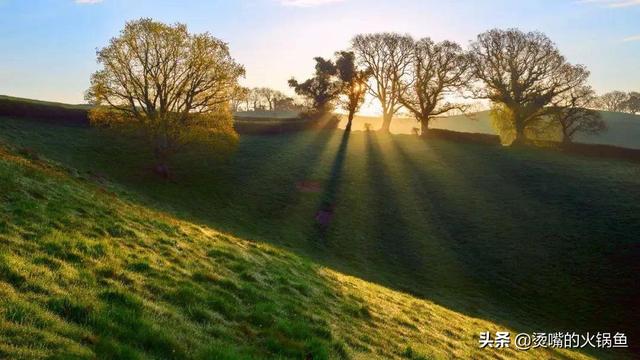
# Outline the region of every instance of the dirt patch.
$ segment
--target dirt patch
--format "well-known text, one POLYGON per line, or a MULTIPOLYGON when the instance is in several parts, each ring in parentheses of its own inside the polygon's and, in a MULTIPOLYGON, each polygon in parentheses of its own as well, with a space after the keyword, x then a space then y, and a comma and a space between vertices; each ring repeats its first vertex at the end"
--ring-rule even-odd
POLYGON ((318 193, 322 191, 322 184, 318 181, 300 181, 296 183, 296 187, 298 191, 308 193, 318 193))

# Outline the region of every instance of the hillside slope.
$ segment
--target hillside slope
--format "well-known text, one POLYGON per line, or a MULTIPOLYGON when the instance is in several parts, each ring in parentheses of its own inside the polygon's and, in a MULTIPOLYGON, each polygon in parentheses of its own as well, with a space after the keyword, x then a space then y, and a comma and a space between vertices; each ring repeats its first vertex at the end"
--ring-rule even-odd
MULTIPOLYGON (((495 353, 477 348, 477 338, 479 331, 495 331, 504 328, 496 324, 457 313, 437 305, 341 274, 274 247, 234 238, 202 225, 180 221, 167 215, 135 204, 126 193, 100 179, 85 178, 72 169, 66 169, 42 160, 28 159, 2 147, 0 158, 0 358, 19 359, 63 358, 107 358, 130 359, 173 358, 226 359, 273 357, 294 358, 493 358, 495 353)), ((583 358, 578 353, 522 352, 498 350, 501 356, 527 358, 554 357, 583 358)))
POLYGON ((6 102, 23 103, 30 104, 36 106, 42 105, 43 106, 47 106, 63 108, 72 109, 83 109, 88 110, 93 106, 89 104, 70 104, 57 102, 38 100, 26 98, 17 97, 5 95, 0 95, 0 101, 6 102))

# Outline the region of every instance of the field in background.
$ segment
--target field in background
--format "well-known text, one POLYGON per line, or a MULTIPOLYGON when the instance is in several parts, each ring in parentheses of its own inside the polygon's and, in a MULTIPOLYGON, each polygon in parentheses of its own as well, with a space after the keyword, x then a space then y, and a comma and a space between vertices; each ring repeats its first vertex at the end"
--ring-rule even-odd
MULTIPOLYGON (((601 112, 604 120, 610 128, 606 132, 596 135, 578 134, 575 139, 576 142, 591 144, 601 144, 636 149, 640 149, 640 115, 635 115, 623 113, 601 112)), ((489 111, 485 111, 467 116, 457 116, 435 119, 432 124, 433 128, 472 133, 491 134, 496 134, 492 125, 489 111)), ((392 121, 391 132, 398 134, 413 134, 413 128, 419 128, 419 125, 415 119, 406 117, 397 117, 392 121)), ((364 130, 364 123, 371 123, 374 129, 378 129, 382 121, 381 117, 357 116, 354 120, 353 130, 364 130)), ((340 127, 344 128, 347 121, 343 115, 340 127)))
MULTIPOLYGON (((370 281, 439 305, 469 319, 480 319, 519 331, 624 331, 633 339, 639 318, 632 301, 638 297, 637 242, 631 234, 640 234, 640 172, 637 164, 616 160, 591 159, 530 149, 506 149, 496 146, 457 143, 438 139, 426 141, 414 136, 354 132, 347 138, 342 131, 315 131, 275 136, 242 136, 236 155, 229 161, 182 156, 174 163, 175 180, 161 183, 146 168, 152 160, 123 139, 103 139, 93 129, 56 127, 21 120, 1 119, 0 138, 30 156, 53 159, 80 176, 101 183, 115 183, 131 201, 239 238, 268 243, 308 258, 322 266, 370 281), (315 219, 319 210, 329 211, 332 221, 327 229, 319 228, 315 219)), ((425 356, 442 357, 441 349, 452 349, 459 357, 482 356, 471 348, 455 348, 455 344, 476 347, 473 324, 452 327, 422 320, 428 312, 440 319, 451 315, 415 309, 408 303, 397 304, 399 311, 417 319, 392 328, 380 328, 382 318, 363 290, 357 290, 360 301, 351 316, 365 316, 350 334, 379 334, 374 337, 345 340, 349 351, 397 353, 401 350, 381 350, 382 340, 396 331, 416 340, 425 356), (447 332, 455 341, 448 345, 431 337, 447 332)), ((250 260, 248 276, 235 280, 269 284, 271 260, 250 260)), ((161 263, 167 259, 153 247, 157 240, 144 240, 144 252, 134 252, 116 260, 121 264, 160 256, 161 263)), ((277 319, 280 300, 261 286, 253 296, 267 296, 271 301, 266 312, 277 319)), ((336 329, 336 323, 356 321, 339 311, 326 327, 336 329)), ((201 259, 202 245, 195 243, 182 250, 201 259)), ((31 208, 57 208, 25 202, 14 217, 31 208)), ((189 273, 202 266, 183 264, 176 272, 189 273)), ((122 243, 115 235, 104 235, 101 241, 122 243)), ((55 195, 63 209, 78 208, 55 195)), ((153 293, 168 294, 181 289, 158 288, 153 293)), ((204 294, 214 290, 186 283, 204 294)), ((117 215, 123 222, 133 216, 127 212, 117 215)), ((64 218, 55 223, 67 232, 64 218)), ((211 255, 213 263, 220 263, 219 255, 211 255)), ((534 351, 519 355, 536 357, 534 351)), ((8 248, 11 253, 23 248, 8 248)), ((383 302, 377 310, 390 305, 383 302)), ((304 311, 321 311, 314 307, 304 311)))
POLYGON ((295 112, 285 111, 244 111, 234 113, 234 117, 236 120, 247 121, 258 121, 281 120, 299 120, 299 113, 295 112))
MULTIPOLYGON (((46 122, 86 126, 88 122, 86 115, 91 106, 86 104, 74 105, 11 97, 0 95, 0 116, 42 119, 46 122)), ((602 112, 603 117, 609 128, 606 132, 596 135, 577 134, 575 141, 580 143, 609 145, 634 149, 640 149, 640 115, 634 115, 622 113, 602 112)), ((251 111, 234 113, 234 117, 238 125, 237 129, 242 132, 251 133, 278 133, 303 130, 309 128, 300 122, 299 113, 287 111, 251 111)), ((433 128, 470 133, 495 134, 488 111, 484 111, 468 116, 453 116, 434 120, 432 124, 433 128)), ((414 128, 420 128, 414 118, 399 116, 392 121, 391 131, 396 134, 412 134, 414 128)), ((381 117, 367 116, 355 116, 353 130, 365 130, 365 123, 371 123, 373 129, 378 129, 382 121, 381 117)), ((341 120, 339 127, 344 129, 347 121, 346 116, 340 114, 341 120)))

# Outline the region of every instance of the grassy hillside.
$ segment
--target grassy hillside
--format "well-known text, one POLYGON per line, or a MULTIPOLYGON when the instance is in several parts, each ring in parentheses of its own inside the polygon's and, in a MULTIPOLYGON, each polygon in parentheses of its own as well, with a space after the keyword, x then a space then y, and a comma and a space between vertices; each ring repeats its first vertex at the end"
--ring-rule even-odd
MULTIPOLYGON (((459 357, 492 358, 492 353, 477 349, 477 334, 481 331, 498 331, 505 327, 333 271, 275 247, 239 239, 203 225, 179 220, 167 214, 140 206, 118 187, 97 179, 85 178, 72 169, 59 167, 48 162, 18 155, 2 147, 0 153, 0 357, 13 359, 64 358, 147 359, 158 358, 230 359, 287 358, 403 358, 414 359, 459 357)), ((518 352, 508 349, 500 352, 503 356, 525 358, 548 357, 587 358, 579 354, 567 352, 518 352)))
MULTIPOLYGON (((477 144, 460 144, 437 139, 426 142, 414 136, 381 136, 374 133, 310 132, 277 136, 243 136, 235 156, 227 161, 188 154, 176 159, 174 181, 160 182, 148 172, 149 157, 124 140, 106 138, 91 129, 57 127, 4 118, 0 122, 0 138, 31 158, 50 158, 64 165, 75 180, 57 170, 40 169, 41 163, 3 154, 2 250, 6 265, 1 272, 8 298, 19 304, 16 316, 0 332, 7 353, 50 354, 57 348, 84 354, 91 352, 161 357, 197 357, 224 344, 251 356, 303 357, 307 352, 322 356, 444 358, 493 357, 495 353, 477 349, 477 333, 485 329, 509 328, 515 331, 623 331, 632 338, 640 318, 633 305, 638 296, 638 237, 640 226, 640 169, 636 164, 613 160, 590 159, 528 149, 509 149, 477 144), (334 213, 328 228, 320 228, 314 219, 319 209, 334 213), (134 337, 127 329, 130 317, 142 319, 134 337), (25 341, 19 334, 38 334, 38 342, 25 341)), ((500 353, 505 356, 551 357, 535 351, 500 353)), ((625 355, 617 350, 594 355, 615 358, 625 355)))
POLYGON ((37 119, 42 122, 46 122, 79 126, 87 126, 89 122, 88 117, 88 111, 91 105, 73 105, 12 97, 0 95, 0 116, 37 119))
MULTIPOLYGON (((576 142, 591 144, 600 144, 631 148, 634 149, 640 149, 640 115, 635 115, 623 113, 609 112, 601 112, 603 119, 608 124, 608 131, 597 135, 592 135, 578 134, 575 139, 576 142)), ((435 128, 463 132, 490 134, 496 133, 492 125, 489 111, 484 111, 467 116, 453 116, 434 120, 432 126, 435 128)), ((411 134, 414 127, 419 127, 419 124, 412 118, 399 117, 393 120, 391 129, 393 133, 402 134, 411 134)), ((379 128, 382 120, 378 117, 370 117, 360 116, 355 118, 354 129, 363 131, 365 122, 371 123, 375 129, 379 128)), ((341 126, 343 129, 347 121, 344 118, 341 126)))
POLYGON ((32 99, 15 97, 11 96, 4 95, 0 95, 0 101, 12 102, 19 103, 25 103, 37 106, 39 105, 64 108, 69 109, 84 109, 86 110, 91 108, 91 105, 87 104, 71 104, 56 102, 37 100, 32 99))

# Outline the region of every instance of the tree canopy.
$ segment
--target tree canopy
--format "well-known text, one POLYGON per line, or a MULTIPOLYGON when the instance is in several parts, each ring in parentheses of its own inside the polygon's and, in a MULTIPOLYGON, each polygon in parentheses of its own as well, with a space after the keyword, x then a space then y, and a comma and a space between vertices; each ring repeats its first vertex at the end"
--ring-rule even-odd
POLYGON ((360 65, 364 68, 370 69, 373 80, 369 84, 369 93, 379 100, 383 115, 383 123, 380 131, 389 132, 392 119, 402 106, 400 99, 409 85, 401 80, 410 75, 414 42, 412 36, 393 33, 376 33, 374 34, 363 34, 355 36, 352 40, 352 49, 356 54, 360 65))
POLYGON ((293 78, 289 80, 289 86, 292 87, 297 94, 306 98, 312 103, 312 107, 319 113, 326 113, 333 110, 333 102, 338 96, 340 92, 340 84, 336 81, 337 69, 334 63, 330 60, 325 59, 321 57, 316 57, 315 73, 313 77, 301 83, 293 78))
POLYGON ((97 59, 102 68, 91 76, 91 86, 87 94, 87 99, 99 106, 92 116, 92 121, 105 123, 131 125, 143 130, 152 142, 157 160, 164 163, 169 156, 191 141, 196 135, 207 138, 213 130, 233 131, 228 106, 238 89, 238 80, 246 72, 231 56, 227 44, 207 33, 191 34, 183 24, 168 25, 148 19, 141 19, 127 23, 119 36, 111 39, 108 45, 97 52, 97 59))
POLYGON ((336 54, 337 58, 335 62, 338 77, 340 82, 341 96, 340 102, 344 110, 348 112, 348 121, 346 127, 346 131, 350 131, 355 113, 359 110, 363 103, 367 90, 367 83, 371 73, 370 69, 359 69, 357 65, 354 52, 349 51, 341 51, 336 54))
POLYGON ((477 40, 471 44, 470 55, 472 72, 479 85, 473 88, 473 92, 476 97, 490 100, 501 111, 503 119, 514 129, 514 144, 525 142, 527 128, 536 123, 547 114, 548 107, 556 97, 586 83, 589 73, 584 66, 571 64, 562 56, 554 43, 544 34, 537 32, 523 32, 517 29, 502 30, 494 29, 478 35, 477 40))
POLYGON ((448 101, 446 96, 466 85, 468 78, 469 61, 466 55, 459 45, 450 41, 444 41, 437 44, 427 37, 416 42, 412 54, 411 71, 406 89, 400 96, 400 102, 421 124, 423 136, 427 133, 429 122, 432 118, 446 113, 456 109, 463 109, 463 105, 448 101))
POLYGON ((591 87, 587 86, 581 86, 572 89, 560 95, 554 102, 550 115, 551 124, 559 128, 563 143, 571 143, 576 133, 583 132, 581 133, 596 134, 606 130, 606 124, 602 119, 600 112, 589 108, 596 97, 595 93, 591 87))

